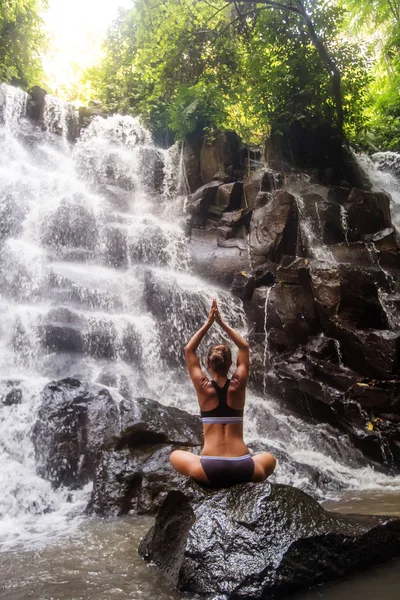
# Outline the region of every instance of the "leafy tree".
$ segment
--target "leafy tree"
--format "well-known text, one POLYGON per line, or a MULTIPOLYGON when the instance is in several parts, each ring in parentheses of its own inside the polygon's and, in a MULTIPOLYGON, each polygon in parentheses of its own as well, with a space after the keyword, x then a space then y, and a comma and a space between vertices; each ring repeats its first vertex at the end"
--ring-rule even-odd
POLYGON ((400 4, 399 0, 374 0, 366 3, 361 0, 343 0, 343 6, 347 9, 348 15, 347 25, 362 39, 368 39, 373 50, 373 59, 370 70, 370 83, 367 91, 368 95, 365 99, 365 109, 366 121, 365 126, 359 133, 355 141, 365 148, 373 150, 380 149, 400 150, 400 4))
POLYGON ((40 55, 45 45, 46 40, 42 30, 42 20, 39 13, 47 6, 47 0, 0 0, 0 80, 26 87, 34 83, 38 83, 42 76, 42 69, 40 55))
POLYGON ((284 4, 263 0, 259 2, 212 0, 137 0, 132 9, 123 14, 111 30, 105 44, 106 58, 92 79, 100 97, 111 107, 140 114, 159 132, 172 129, 178 138, 195 129, 208 127, 233 128, 249 143, 259 143, 268 131, 280 123, 303 119, 308 123, 323 122, 340 128, 345 117, 347 128, 352 127, 360 120, 360 101, 366 80, 363 59, 352 44, 339 40, 339 27, 343 12, 340 7, 323 2, 313 3, 306 7, 300 0, 290 0, 284 4))

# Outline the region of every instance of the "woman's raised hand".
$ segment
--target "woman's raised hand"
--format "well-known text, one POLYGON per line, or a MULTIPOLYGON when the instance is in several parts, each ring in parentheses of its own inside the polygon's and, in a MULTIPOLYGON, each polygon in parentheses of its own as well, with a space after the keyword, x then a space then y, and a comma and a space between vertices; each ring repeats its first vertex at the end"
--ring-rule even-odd
POLYGON ((218 308, 216 299, 213 300, 214 312, 214 318, 216 322, 220 324, 222 320, 221 315, 218 308))
POLYGON ((213 299, 211 307, 209 313, 207 321, 210 325, 211 324, 214 322, 215 318, 215 313, 216 301, 217 300, 213 299))

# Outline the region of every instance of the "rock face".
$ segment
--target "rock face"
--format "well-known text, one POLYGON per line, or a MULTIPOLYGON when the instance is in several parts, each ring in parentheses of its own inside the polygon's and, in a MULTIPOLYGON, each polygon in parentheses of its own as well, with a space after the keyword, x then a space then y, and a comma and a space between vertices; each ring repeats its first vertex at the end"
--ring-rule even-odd
MULTIPOLYGON (((142 398, 122 399, 118 405, 108 390, 100 386, 89 385, 76 379, 65 379, 49 383, 42 392, 42 401, 32 434, 38 473, 56 487, 63 485, 72 489, 80 488, 89 481, 94 480, 90 511, 104 515, 121 515, 133 511, 154 513, 159 507, 170 489, 180 489, 187 482, 173 470, 169 462, 169 454, 176 448, 187 448, 199 453, 203 439, 201 419, 175 407, 167 407, 154 400, 142 398)), ((9 381, 4 387, 4 395, 0 400, 5 405, 21 402, 22 392, 17 383, 9 381)))
POLYGON ((367 568, 400 554, 400 521, 381 517, 340 515, 326 511, 314 500, 304 493, 292 487, 266 484, 243 485, 219 492, 191 490, 170 492, 158 513, 155 524, 142 541, 139 550, 140 555, 156 564, 180 590, 213 598, 253 600, 278 597, 367 568))
POLYGON ((371 381, 374 386, 400 379, 400 239, 392 223, 389 197, 385 192, 369 191, 370 185, 352 160, 346 167, 342 150, 336 146, 322 157, 318 169, 300 172, 288 164, 282 149, 284 161, 272 160, 270 166, 285 166, 285 175, 270 168, 263 168, 241 178, 242 190, 234 184, 215 180, 195 192, 189 200, 190 255, 194 272, 221 285, 230 286, 231 292, 242 300, 251 324, 253 373, 252 381, 257 386, 269 384, 269 391, 277 395, 298 412, 313 413, 315 420, 324 420, 349 433, 367 456, 396 472, 400 469, 400 428, 397 416, 374 405, 357 409, 356 403, 346 397, 347 390, 356 384, 371 381), (328 163, 337 151, 340 156, 340 169, 330 174, 328 163), (317 356, 314 351, 317 338, 330 350, 317 356))
POLYGON ((107 390, 98 386, 89 386, 76 379, 65 379, 47 384, 42 394, 42 401, 33 430, 33 438, 38 474, 51 481, 55 488, 61 485, 74 488, 80 487, 92 479, 100 451, 119 432, 117 405, 107 390))

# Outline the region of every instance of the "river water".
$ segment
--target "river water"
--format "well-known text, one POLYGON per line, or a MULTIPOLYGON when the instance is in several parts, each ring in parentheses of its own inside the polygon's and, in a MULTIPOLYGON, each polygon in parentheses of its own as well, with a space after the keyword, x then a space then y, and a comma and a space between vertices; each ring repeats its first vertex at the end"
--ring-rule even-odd
MULTIPOLYGON (((41 130, 26 119, 26 94, 16 89, 0 84, 0 422, 0 559, 2 563, 1 599, 37 598, 46 599, 122 599, 181 598, 155 571, 140 560, 136 552, 138 542, 152 520, 133 517, 117 521, 103 521, 83 516, 90 494, 90 485, 81 490, 54 489, 36 473, 32 433, 43 387, 49 380, 72 375, 107 386, 117 401, 124 395, 146 396, 193 412, 197 410, 192 388, 182 364, 182 344, 204 320, 213 296, 219 299, 225 318, 246 336, 247 324, 242 305, 227 292, 198 279, 191 271, 182 224, 185 186, 181 152, 177 146, 167 151, 155 148, 150 135, 135 118, 115 116, 95 119, 74 146, 67 139, 68 108, 56 99, 48 97, 41 130), (7 402, 11 390, 18 402, 7 402)), ((363 503, 376 513, 370 499, 400 493, 400 479, 374 468, 343 435, 327 425, 310 424, 290 414, 266 394, 249 393, 246 412, 246 441, 275 452, 281 459, 273 480, 298 486, 320 499, 337 499, 346 494, 367 494, 363 503)), ((214 333, 210 340, 220 341, 214 333)))

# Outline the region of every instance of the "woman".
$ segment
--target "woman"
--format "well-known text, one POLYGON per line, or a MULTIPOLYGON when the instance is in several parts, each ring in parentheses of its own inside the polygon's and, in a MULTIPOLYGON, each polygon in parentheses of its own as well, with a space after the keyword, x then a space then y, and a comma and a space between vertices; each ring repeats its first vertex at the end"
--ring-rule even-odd
POLYGON ((195 387, 202 416, 204 436, 204 446, 200 457, 187 451, 175 450, 170 457, 171 464, 180 474, 192 477, 200 483, 213 488, 229 487, 238 483, 263 481, 274 471, 276 463, 275 458, 267 452, 251 457, 243 439, 243 412, 245 401, 245 393, 249 370, 249 345, 237 332, 226 324, 222 319, 214 298, 207 321, 191 339, 185 348, 186 360, 190 376, 195 387), (196 352, 197 348, 214 321, 221 327, 238 348, 238 353, 236 369, 230 380, 227 376, 232 363, 230 348, 223 344, 212 346, 208 352, 207 366, 212 378, 211 382, 202 370, 196 352))

